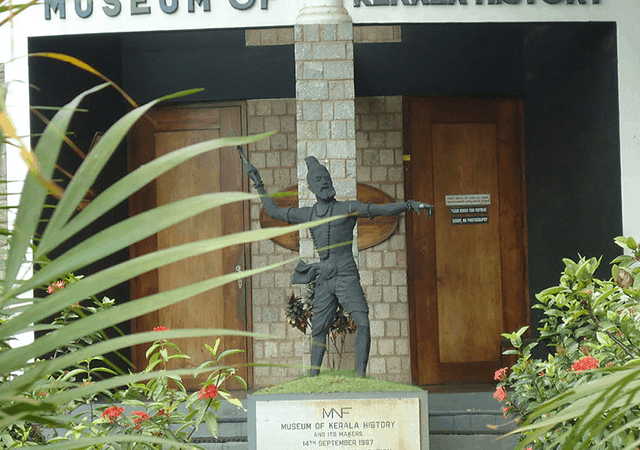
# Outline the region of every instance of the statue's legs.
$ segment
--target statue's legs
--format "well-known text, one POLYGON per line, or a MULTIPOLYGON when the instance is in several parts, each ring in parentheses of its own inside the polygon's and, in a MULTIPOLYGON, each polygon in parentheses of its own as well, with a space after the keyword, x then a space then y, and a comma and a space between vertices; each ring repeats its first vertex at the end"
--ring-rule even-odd
POLYGON ((343 271, 344 275, 339 277, 336 288, 336 294, 339 301, 353 320, 356 326, 355 346, 356 356, 356 372, 358 376, 365 377, 370 351, 371 342, 370 327, 368 314, 369 310, 360 281, 355 264, 343 271))
POLYGON ((356 325, 355 347, 356 353, 356 372, 358 376, 365 377, 369 356, 371 343, 370 328, 368 316, 368 313, 359 311, 355 311, 350 314, 356 325))
POLYGON ((323 333, 313 334, 312 337, 311 360, 311 368, 309 372, 309 376, 313 377, 318 375, 320 371, 319 367, 321 366, 326 349, 326 342, 328 333, 328 329, 323 333))
POLYGON ((337 275, 329 279, 320 280, 316 283, 313 303, 311 365, 310 376, 316 376, 322 363, 326 348, 327 337, 335 316, 338 300, 350 315, 356 325, 355 347, 356 353, 356 371, 359 376, 365 377, 368 362, 371 342, 368 308, 355 264, 351 258, 344 261, 344 266, 339 268, 337 275))
POLYGON ((335 295, 335 280, 323 280, 317 282, 314 292, 313 307, 313 314, 311 319, 312 329, 311 368, 309 374, 311 377, 318 375, 326 349, 327 336, 334 319, 337 306, 337 299, 335 295))

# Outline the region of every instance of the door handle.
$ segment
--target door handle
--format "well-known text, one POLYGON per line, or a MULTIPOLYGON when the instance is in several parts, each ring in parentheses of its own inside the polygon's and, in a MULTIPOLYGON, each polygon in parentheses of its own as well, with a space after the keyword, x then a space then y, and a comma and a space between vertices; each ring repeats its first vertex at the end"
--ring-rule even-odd
MULTIPOLYGON (((238 282, 238 289, 242 289, 243 285, 243 281, 242 279, 238 279, 237 284, 238 282)), ((242 269, 240 265, 236 265, 235 269, 237 273, 238 272, 242 272, 242 269)))

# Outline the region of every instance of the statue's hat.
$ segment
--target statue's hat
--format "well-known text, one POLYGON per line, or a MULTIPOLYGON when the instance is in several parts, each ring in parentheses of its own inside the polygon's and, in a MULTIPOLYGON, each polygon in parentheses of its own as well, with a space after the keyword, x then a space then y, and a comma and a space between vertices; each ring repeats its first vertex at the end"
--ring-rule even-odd
POLYGON ((320 172, 325 173, 329 170, 323 165, 313 156, 308 156, 305 160, 308 170, 307 176, 307 180, 310 180, 312 175, 314 175, 320 172))

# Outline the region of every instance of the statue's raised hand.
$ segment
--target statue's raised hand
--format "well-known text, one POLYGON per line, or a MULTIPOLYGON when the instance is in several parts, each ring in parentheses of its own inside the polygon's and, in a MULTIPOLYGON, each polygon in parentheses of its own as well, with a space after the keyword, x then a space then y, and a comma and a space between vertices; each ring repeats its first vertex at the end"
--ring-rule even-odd
POLYGON ((426 210, 428 218, 431 218, 433 215, 433 211, 434 205, 413 200, 406 200, 407 210, 412 210, 420 214, 422 210, 426 210))
POLYGON ((247 161, 245 161, 243 165, 243 170, 249 177, 254 183, 256 189, 263 186, 263 182, 261 178, 260 174, 258 170, 254 165, 247 161))

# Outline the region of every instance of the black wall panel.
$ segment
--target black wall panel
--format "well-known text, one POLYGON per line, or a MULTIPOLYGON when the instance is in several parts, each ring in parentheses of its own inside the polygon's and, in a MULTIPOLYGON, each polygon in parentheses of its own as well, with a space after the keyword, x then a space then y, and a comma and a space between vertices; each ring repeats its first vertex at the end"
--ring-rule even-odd
MULTIPOLYGON (((68 103, 81 92, 105 82, 96 76, 65 62, 39 57, 31 57, 29 61, 30 104, 48 118, 52 117, 56 110, 39 109, 38 106, 60 107, 68 103)), ((120 38, 116 34, 85 37, 65 36, 29 39, 29 52, 56 52, 72 56, 93 67, 115 82, 121 84, 121 59, 120 38)), ((97 132, 103 133, 131 107, 113 87, 107 87, 85 98, 80 105, 81 110, 75 113, 69 127, 69 137, 84 154, 88 153, 92 140, 97 132)), ((85 228, 74 238, 63 244, 49 255, 53 258, 85 239, 127 217, 128 207, 126 201, 117 206, 93 224, 85 228)), ((120 145, 92 187, 96 195, 127 173, 126 145, 120 145)), ((88 275, 128 259, 128 249, 123 249, 91 265, 75 271, 76 275, 88 275)), ((58 163, 61 168, 73 175, 84 159, 64 144, 58 163)), ((105 291, 102 295, 115 299, 120 303, 128 301, 130 297, 128 281, 105 291)), ((33 146, 40 132, 44 130, 45 124, 37 115, 32 115, 31 124, 33 146)), ((53 178, 64 187, 70 179, 58 169, 53 178)), ((42 230, 52 210, 46 208, 39 229, 42 230)), ((124 332, 129 332, 130 326, 128 322, 119 325, 124 332)), ((55 205, 55 199, 48 197, 47 202, 55 205)), ((38 291, 35 295, 48 295, 38 291)))
POLYGON ((402 25, 402 43, 370 44, 354 44, 356 96, 394 95, 454 95, 519 94, 524 91, 524 65, 523 44, 527 29, 521 25, 502 24, 423 24, 421 25, 402 25))
POLYGON ((136 33, 122 35, 123 81, 124 87, 134 98, 145 102, 180 90, 204 88, 203 92, 187 97, 186 101, 207 101, 240 100, 256 98, 295 98, 294 45, 245 47, 245 30, 231 29, 227 30, 216 30, 136 33))
POLYGON ((578 253, 586 257, 603 256, 599 277, 610 277, 609 262, 621 252, 612 239, 622 233, 621 187, 616 36, 615 24, 543 24, 530 26, 525 47, 526 71, 525 117, 530 277, 530 287, 532 294, 556 283, 563 268, 562 257, 577 258, 578 253))

